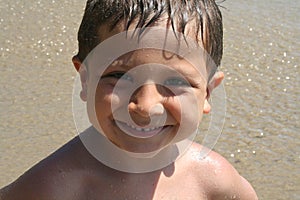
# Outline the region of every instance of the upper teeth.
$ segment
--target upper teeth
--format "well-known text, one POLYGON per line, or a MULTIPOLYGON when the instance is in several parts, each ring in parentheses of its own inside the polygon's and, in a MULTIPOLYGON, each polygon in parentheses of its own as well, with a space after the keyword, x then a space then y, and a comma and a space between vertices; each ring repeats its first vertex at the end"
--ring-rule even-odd
POLYGON ((158 127, 146 128, 136 127, 130 124, 127 124, 127 126, 131 127, 131 128, 136 130, 139 131, 146 131, 144 132, 150 131, 161 128, 162 127, 158 127))

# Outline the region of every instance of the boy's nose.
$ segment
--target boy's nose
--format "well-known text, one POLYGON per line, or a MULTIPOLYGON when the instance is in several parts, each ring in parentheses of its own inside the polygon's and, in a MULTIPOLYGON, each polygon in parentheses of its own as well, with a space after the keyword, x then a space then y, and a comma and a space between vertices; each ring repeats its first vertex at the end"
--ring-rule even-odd
POLYGON ((157 115, 162 115, 164 112, 164 108, 162 104, 163 98, 163 97, 159 92, 156 84, 146 84, 137 89, 133 95, 132 94, 131 100, 128 106, 129 112, 130 113, 134 115, 135 114, 136 114, 142 117, 149 118, 150 116, 157 115))

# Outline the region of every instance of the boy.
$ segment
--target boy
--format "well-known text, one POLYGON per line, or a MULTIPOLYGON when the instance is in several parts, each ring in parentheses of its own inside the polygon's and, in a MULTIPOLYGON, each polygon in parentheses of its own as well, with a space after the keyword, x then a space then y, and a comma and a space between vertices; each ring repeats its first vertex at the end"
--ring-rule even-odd
POLYGON ((247 181, 241 177, 231 165, 217 153, 211 151, 205 158, 199 157, 203 149, 199 144, 186 142, 196 131, 201 119, 202 114, 210 111, 208 100, 211 90, 220 84, 224 74, 215 71, 220 64, 222 53, 222 24, 220 11, 213 0, 190 1, 120 0, 88 0, 85 12, 78 36, 79 44, 79 53, 73 57, 73 63, 80 76, 81 86, 80 98, 86 103, 88 118, 91 125, 78 136, 28 171, 17 180, 0 191, 0 200, 21 199, 39 200, 50 199, 190 199, 233 199, 252 200, 257 199, 255 192, 247 181))

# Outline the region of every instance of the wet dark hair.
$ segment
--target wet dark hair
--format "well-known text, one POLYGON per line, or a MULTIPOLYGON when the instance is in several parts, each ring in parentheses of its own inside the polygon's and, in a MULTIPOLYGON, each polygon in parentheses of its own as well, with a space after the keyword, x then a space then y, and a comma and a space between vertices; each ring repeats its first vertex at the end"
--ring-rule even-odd
POLYGON ((104 24, 109 26, 111 31, 120 21, 125 22, 124 29, 126 31, 133 22, 137 23, 135 28, 141 28, 140 30, 147 27, 160 19, 163 15, 166 16, 174 32, 176 31, 181 32, 184 36, 186 25, 191 21, 195 21, 196 29, 196 34, 198 42, 201 41, 205 49, 218 67, 220 65, 223 52, 223 35, 222 16, 218 6, 214 0, 88 0, 86 6, 84 15, 79 29, 78 36, 79 48, 78 57, 82 62, 91 50, 97 46, 101 41, 99 34, 99 27, 104 24))

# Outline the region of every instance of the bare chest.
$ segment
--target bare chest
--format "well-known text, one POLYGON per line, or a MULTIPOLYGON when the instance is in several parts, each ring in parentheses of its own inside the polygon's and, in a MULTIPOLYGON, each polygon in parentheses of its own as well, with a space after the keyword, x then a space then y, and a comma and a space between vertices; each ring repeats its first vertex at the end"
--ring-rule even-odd
POLYGON ((114 177, 110 180, 96 184, 90 185, 88 191, 81 199, 102 199, 143 200, 160 200, 164 199, 169 200, 202 200, 207 199, 203 190, 192 178, 186 177, 154 177, 148 176, 150 177, 131 178, 133 177, 121 178, 118 181, 114 181, 114 177))

